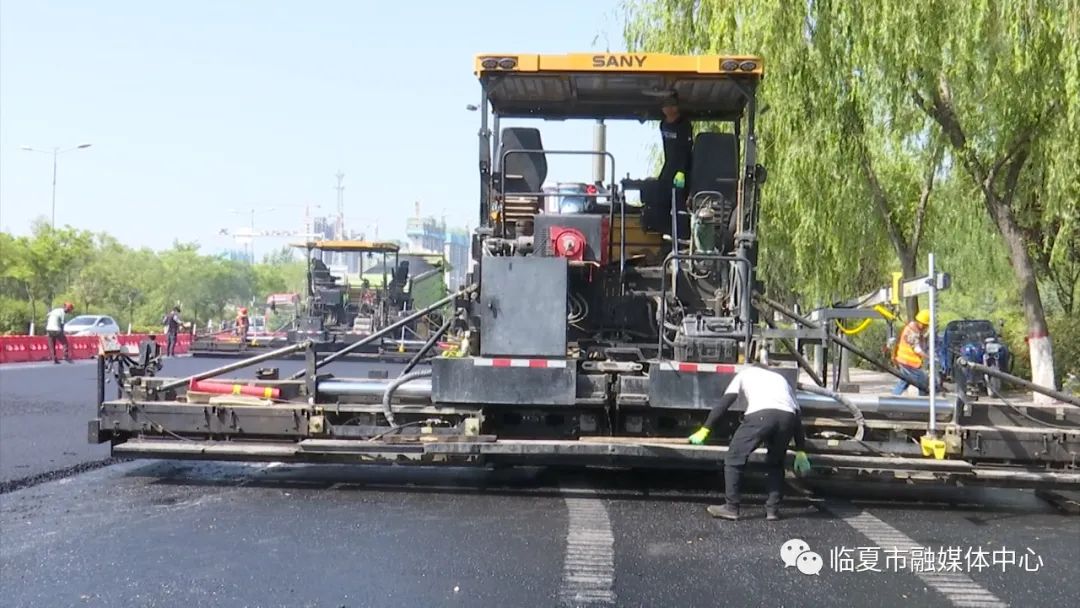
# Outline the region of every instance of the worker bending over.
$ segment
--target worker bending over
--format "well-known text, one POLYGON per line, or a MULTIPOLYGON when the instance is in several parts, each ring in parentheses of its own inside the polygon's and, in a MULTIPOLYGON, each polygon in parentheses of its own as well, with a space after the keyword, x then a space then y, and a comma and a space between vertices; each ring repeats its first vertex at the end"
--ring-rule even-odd
POLYGON ((736 374, 701 428, 690 437, 690 443, 701 445, 711 430, 741 395, 747 405, 742 420, 732 437, 725 460, 726 504, 707 507, 708 512, 715 517, 733 520, 739 519, 741 496, 740 491, 743 471, 751 454, 763 443, 768 447, 766 459, 768 496, 766 503, 766 520, 778 520, 784 480, 784 462, 789 442, 794 438, 796 448, 795 471, 801 475, 810 469, 810 463, 804 451, 804 438, 800 410, 791 387, 784 376, 768 368, 768 352, 761 348, 760 363, 745 368, 736 374))
POLYGON ((71 303, 65 302, 62 307, 58 307, 50 311, 47 316, 46 323, 46 331, 49 351, 54 364, 59 364, 59 359, 57 355, 56 348, 58 343, 63 347, 65 360, 70 363, 72 359, 70 347, 65 334, 64 327, 66 319, 66 314, 72 312, 73 306, 71 303))
MULTIPOLYGON (((922 369, 923 362, 927 356, 927 332, 930 322, 930 316, 928 311, 922 310, 916 314, 915 319, 907 324, 901 332, 893 359, 904 379, 899 380, 894 387, 893 395, 901 395, 913 383, 924 387, 929 385, 928 375, 922 369)), ((926 396, 928 392, 920 387, 920 395, 926 396)))

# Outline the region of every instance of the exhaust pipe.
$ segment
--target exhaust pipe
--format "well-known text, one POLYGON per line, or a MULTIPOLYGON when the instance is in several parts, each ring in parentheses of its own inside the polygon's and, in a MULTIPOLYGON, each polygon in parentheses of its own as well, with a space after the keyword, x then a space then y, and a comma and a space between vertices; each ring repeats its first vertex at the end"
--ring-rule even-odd
POLYGON ((594 126, 593 135, 593 151, 599 153, 593 157, 593 182, 596 184, 601 184, 605 182, 606 166, 606 158, 603 153, 606 152, 606 126, 602 120, 598 120, 594 126))

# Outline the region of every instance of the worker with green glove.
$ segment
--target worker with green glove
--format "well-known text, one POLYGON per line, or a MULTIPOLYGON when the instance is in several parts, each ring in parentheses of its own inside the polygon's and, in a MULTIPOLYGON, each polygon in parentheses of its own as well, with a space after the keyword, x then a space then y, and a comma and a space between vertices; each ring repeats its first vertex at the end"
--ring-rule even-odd
POLYGON ((809 471, 810 463, 804 451, 805 443, 800 410, 792 388, 785 377, 768 367, 768 352, 762 348, 759 363, 745 368, 736 374, 716 405, 712 409, 703 426, 689 438, 690 443, 700 445, 705 441, 714 426, 741 395, 747 405, 742 420, 731 440, 725 461, 726 504, 707 507, 711 516, 736 521, 740 516, 740 490, 742 474, 750 456, 760 445, 765 444, 768 450, 766 458, 768 497, 766 503, 766 520, 776 520, 780 518, 778 507, 781 500, 784 481, 784 462, 789 442, 794 439, 797 451, 794 466, 796 473, 802 475, 809 471))

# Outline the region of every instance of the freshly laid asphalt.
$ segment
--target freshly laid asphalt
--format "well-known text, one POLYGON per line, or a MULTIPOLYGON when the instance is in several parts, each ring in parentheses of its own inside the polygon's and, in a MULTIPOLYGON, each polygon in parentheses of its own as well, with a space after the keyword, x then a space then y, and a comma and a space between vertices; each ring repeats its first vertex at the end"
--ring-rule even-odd
MULTIPOLYGON (((0 482, 38 476, 38 482, 0 491, 0 606, 558 606, 571 524, 567 499, 584 498, 603 509, 613 538, 612 602, 588 604, 611 606, 1080 606, 1080 518, 1060 513, 1028 491, 931 488, 845 484, 816 487, 812 495, 793 494, 785 504, 786 520, 766 523, 753 487, 744 521, 724 522, 707 517, 703 508, 719 500, 716 477, 615 471, 436 469, 152 461, 128 461, 81 472, 69 470, 46 482, 42 475, 108 458, 107 448, 86 445, 86 422, 93 414, 93 365, 0 367, 0 482), (837 572, 826 566, 819 576, 804 575, 780 562, 780 546, 790 538, 802 539, 828 562, 830 549, 875 545, 842 514, 862 514, 923 546, 1001 549, 1037 555, 1042 563, 1034 573, 1014 566, 967 572, 979 592, 959 595, 952 583, 934 586, 911 572, 837 572)), ((222 362, 215 360, 178 359, 166 363, 165 375, 181 376, 222 362)), ((363 376, 372 364, 347 363, 343 372, 363 376)))

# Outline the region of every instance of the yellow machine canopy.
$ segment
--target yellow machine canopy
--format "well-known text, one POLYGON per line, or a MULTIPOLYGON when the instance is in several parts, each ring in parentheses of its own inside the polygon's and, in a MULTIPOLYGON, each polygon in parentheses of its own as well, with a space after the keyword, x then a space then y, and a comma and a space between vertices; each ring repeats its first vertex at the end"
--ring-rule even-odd
POLYGON ((751 92, 764 73, 760 57, 739 55, 709 55, 691 56, 650 53, 608 53, 553 55, 488 53, 476 56, 474 70, 484 87, 493 111, 503 117, 571 118, 656 120, 660 118, 663 99, 677 97, 681 113, 691 119, 714 120, 734 120, 740 116, 751 92))
POLYGON ((320 240, 301 243, 291 243, 292 247, 320 250, 326 252, 351 252, 374 253, 398 253, 399 245, 393 242, 388 242, 353 240, 320 240))

